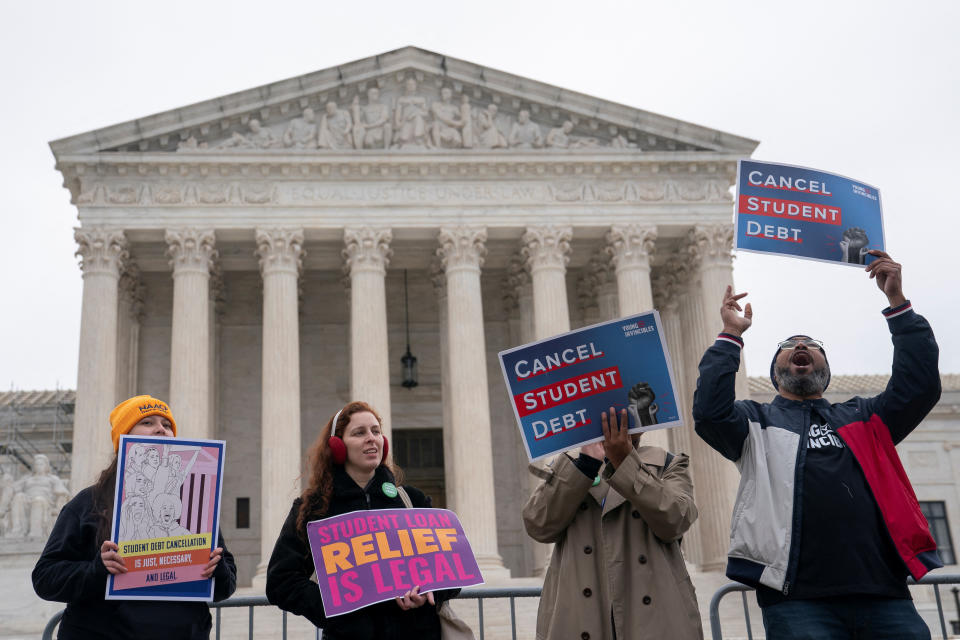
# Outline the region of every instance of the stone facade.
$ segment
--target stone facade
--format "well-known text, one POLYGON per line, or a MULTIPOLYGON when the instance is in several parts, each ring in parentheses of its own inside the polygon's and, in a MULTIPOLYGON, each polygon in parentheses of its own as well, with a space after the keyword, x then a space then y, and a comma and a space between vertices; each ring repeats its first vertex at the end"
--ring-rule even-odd
MULTIPOLYGON (((687 423, 697 360, 719 328, 715 310, 724 286, 732 281, 730 195, 737 159, 750 155, 757 142, 583 95, 414 48, 405 49, 53 142, 57 165, 79 213, 78 242, 85 282, 71 489, 86 487, 111 456, 103 421, 115 402, 135 392, 168 398, 184 433, 228 440, 223 530, 239 562, 241 583, 258 585, 277 530, 298 487, 304 453, 330 415, 351 397, 369 400, 381 411, 398 451, 413 451, 412 434, 441 434, 441 475, 431 480, 435 499, 459 512, 487 578, 537 575, 546 557, 523 533, 519 510, 531 486, 496 358, 498 350, 658 305, 673 338, 671 350, 687 423), (411 347, 419 359, 420 386, 403 388, 400 358, 405 348, 403 273, 408 273, 411 347), (250 528, 235 527, 242 504, 250 504, 250 528)), ((685 545, 692 562, 707 570, 722 564, 736 474, 733 466, 708 450, 685 428, 650 435, 652 441, 694 454, 694 479, 711 500, 685 545)), ((411 477, 424 478, 425 449, 408 455, 411 477)))

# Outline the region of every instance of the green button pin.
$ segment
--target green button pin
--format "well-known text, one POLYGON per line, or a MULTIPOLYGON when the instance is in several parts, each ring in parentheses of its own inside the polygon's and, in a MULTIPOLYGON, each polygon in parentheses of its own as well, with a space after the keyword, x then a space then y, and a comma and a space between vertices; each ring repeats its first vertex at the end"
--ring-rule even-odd
POLYGON ((393 498, 398 495, 398 491, 396 487, 393 483, 388 482, 384 482, 381 487, 382 492, 389 498, 393 498))

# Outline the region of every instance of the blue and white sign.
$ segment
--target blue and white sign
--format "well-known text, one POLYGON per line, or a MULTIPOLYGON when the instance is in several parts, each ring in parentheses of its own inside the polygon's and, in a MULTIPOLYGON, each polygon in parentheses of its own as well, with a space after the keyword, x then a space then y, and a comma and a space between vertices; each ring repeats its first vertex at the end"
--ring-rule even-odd
POLYGON ((885 245, 880 194, 877 188, 842 176, 807 168, 747 160, 738 162, 735 248, 740 250, 785 255, 821 261, 855 265, 866 265, 875 258, 865 253, 870 249, 885 250, 885 245))
POLYGON ((601 412, 610 408, 628 410, 631 433, 646 431, 681 425, 670 359, 658 312, 653 311, 595 325, 526 345, 500 352, 499 357, 511 401, 529 459, 535 460, 602 439, 601 412))

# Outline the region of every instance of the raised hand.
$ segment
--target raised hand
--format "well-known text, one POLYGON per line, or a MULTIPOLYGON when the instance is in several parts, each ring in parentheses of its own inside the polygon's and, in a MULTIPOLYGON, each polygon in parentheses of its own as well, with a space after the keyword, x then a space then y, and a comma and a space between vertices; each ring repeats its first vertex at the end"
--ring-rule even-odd
POLYGON ((878 287, 887 296, 889 305, 895 307, 907 302, 902 290, 901 265, 893 260, 887 253, 872 248, 868 253, 876 257, 865 269, 869 273, 869 277, 875 279, 878 287))
POLYGON ((603 447, 605 454, 614 468, 618 467, 629 454, 633 447, 631 436, 628 431, 629 427, 629 422, 626 409, 621 410, 619 417, 615 409, 610 406, 609 413, 605 411, 601 413, 601 423, 604 436, 603 447))
POLYGON ((721 318, 723 322, 723 332, 738 336, 741 336, 752 324, 752 308, 750 303, 745 304, 745 309, 742 309, 738 301, 747 295, 746 292, 734 295, 732 286, 728 285, 726 288, 721 308, 721 318), (741 310, 743 313, 742 317, 740 314, 741 310))

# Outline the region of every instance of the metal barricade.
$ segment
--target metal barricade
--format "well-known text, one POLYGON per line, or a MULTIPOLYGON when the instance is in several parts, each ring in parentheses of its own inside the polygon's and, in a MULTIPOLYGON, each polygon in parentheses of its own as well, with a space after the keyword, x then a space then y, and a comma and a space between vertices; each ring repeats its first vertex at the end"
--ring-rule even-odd
MULTIPOLYGON (((753 588, 739 583, 731 582, 720 587, 712 596, 709 607, 709 618, 712 640, 722 640, 722 635, 719 611, 720 602, 726 594, 739 590, 741 596, 748 640, 753 640, 753 636, 747 600, 747 592, 753 591, 753 588)), ((945 640, 949 637, 947 632, 946 623, 940 589, 940 585, 947 584, 960 584, 960 574, 929 574, 918 581, 908 578, 908 586, 920 586, 929 585, 933 587, 937 608, 941 637, 945 640)))
MULTIPOLYGON (((509 599, 512 640, 517 640, 517 627, 515 603, 517 598, 540 597, 542 587, 536 586, 507 588, 485 587, 463 589, 456 600, 477 599, 479 627, 475 632, 479 640, 485 640, 484 621, 484 600, 493 599, 509 599)), ((248 607, 248 639, 253 640, 254 618, 255 608, 271 606, 265 596, 241 596, 210 604, 214 612, 214 636, 217 640, 221 638, 222 609, 248 607)), ((52 640, 57 626, 63 615, 62 609, 49 620, 43 632, 42 640, 52 640)), ((282 612, 282 639, 287 640, 287 612, 282 612)), ((316 632, 317 640, 322 637, 319 628, 316 632)))

